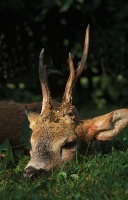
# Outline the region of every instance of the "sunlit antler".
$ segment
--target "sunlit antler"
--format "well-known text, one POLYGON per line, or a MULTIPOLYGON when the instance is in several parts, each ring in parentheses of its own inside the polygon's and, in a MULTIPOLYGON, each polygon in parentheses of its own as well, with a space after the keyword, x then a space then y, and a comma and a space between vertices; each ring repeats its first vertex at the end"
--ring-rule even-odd
POLYGON ((71 53, 69 53, 69 59, 70 73, 69 78, 66 85, 65 92, 64 92, 62 104, 66 104, 70 103, 70 102, 72 98, 72 89, 73 83, 75 76, 75 72, 73 64, 72 57, 71 53))
POLYGON ((86 30, 85 39, 83 54, 80 62, 79 63, 79 64, 75 72, 76 73, 74 83, 73 81, 73 86, 74 86, 77 80, 85 68, 87 60, 89 45, 89 26, 90 26, 89 24, 86 30))
POLYGON ((72 104, 72 90, 78 78, 81 74, 85 67, 87 59, 89 43, 89 24, 86 30, 85 39, 83 54, 80 62, 75 72, 73 63, 72 59, 72 56, 70 52, 69 55, 69 59, 70 73, 69 78, 66 85, 64 94, 63 96, 61 108, 62 108, 64 114, 69 113, 70 113, 73 107, 72 104))

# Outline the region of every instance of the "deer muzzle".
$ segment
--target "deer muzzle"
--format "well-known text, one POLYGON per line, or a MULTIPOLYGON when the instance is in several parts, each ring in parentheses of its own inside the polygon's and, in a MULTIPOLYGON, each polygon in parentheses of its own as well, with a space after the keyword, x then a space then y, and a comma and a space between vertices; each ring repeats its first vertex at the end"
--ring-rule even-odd
POLYGON ((31 166, 30 166, 28 167, 25 169, 24 169, 22 173, 23 177, 25 177, 31 179, 37 177, 39 177, 41 175, 46 175, 47 173, 48 172, 43 169, 38 169, 38 170, 31 166))

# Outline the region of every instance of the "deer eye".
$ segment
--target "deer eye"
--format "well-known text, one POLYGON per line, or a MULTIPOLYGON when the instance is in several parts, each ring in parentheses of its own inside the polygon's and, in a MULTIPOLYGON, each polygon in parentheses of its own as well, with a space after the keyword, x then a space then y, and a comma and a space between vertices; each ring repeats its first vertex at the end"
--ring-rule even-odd
POLYGON ((63 146, 62 148, 66 149, 70 149, 76 146, 77 144, 77 142, 76 141, 72 141, 70 142, 66 142, 63 146))

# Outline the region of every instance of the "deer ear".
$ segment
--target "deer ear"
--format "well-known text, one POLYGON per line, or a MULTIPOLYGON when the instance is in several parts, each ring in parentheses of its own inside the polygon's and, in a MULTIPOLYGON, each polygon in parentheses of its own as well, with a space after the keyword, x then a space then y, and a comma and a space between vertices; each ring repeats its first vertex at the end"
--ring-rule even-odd
POLYGON ((39 115, 39 113, 33 112, 28 109, 26 105, 24 110, 26 115, 27 116, 30 123, 29 127, 32 129, 33 129, 33 127, 36 122, 39 115))
POLYGON ((87 141, 90 141, 95 139, 104 141, 106 140, 110 140, 114 138, 127 124, 128 126, 128 109, 119 109, 121 110, 116 110, 104 115, 96 117, 92 119, 87 120, 83 120, 83 122, 78 126, 83 126, 81 127, 83 128, 79 127, 76 130, 77 133, 87 141), (80 134, 80 133, 80 128, 82 131, 82 134, 80 134))

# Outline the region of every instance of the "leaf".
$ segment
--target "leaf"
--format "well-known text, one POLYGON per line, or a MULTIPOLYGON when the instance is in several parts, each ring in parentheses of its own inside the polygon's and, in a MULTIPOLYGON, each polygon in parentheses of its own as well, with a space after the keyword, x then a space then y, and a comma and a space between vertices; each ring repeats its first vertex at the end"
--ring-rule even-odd
POLYGON ((60 9, 59 11, 62 12, 66 12, 70 7, 74 0, 65 0, 65 1, 63 5, 60 9))
POLYGON ((78 174, 72 174, 71 177, 74 181, 78 181, 79 178, 78 174))
POLYGON ((32 132, 30 128, 29 127, 29 122, 27 118, 26 118, 23 123, 21 129, 22 127, 22 134, 20 138, 20 142, 24 144, 26 149, 31 149, 31 147, 30 140, 32 132))
POLYGON ((3 152, 4 151, 7 162, 7 163, 12 162, 14 162, 14 158, 11 146, 8 139, 6 139, 0 146, 0 152, 3 152))
POLYGON ((59 172, 57 176, 58 180, 61 179, 62 179, 66 180, 67 178, 67 173, 63 171, 59 172))

